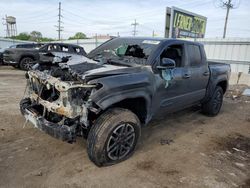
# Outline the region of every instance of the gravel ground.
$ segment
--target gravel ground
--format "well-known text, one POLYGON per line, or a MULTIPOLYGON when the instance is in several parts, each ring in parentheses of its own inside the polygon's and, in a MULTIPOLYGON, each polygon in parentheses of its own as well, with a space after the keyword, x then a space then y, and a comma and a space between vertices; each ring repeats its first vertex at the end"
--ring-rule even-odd
MULTIPOLYGON (((86 151, 86 141, 80 137, 75 144, 64 143, 49 136, 35 128, 28 122, 25 126, 25 121, 19 111, 18 103, 23 96, 25 85, 24 72, 6 67, 0 67, 0 183, 0 187, 97 187, 147 187, 163 187, 167 188, 176 187, 194 188, 199 187, 209 187, 213 188, 220 187, 250 187, 250 99, 246 97, 232 97, 232 90, 227 94, 220 114, 216 117, 210 118, 201 114, 198 108, 193 108, 169 115, 162 119, 150 123, 147 127, 143 128, 142 135, 137 151, 129 160, 110 167, 99 168, 89 161, 86 151)), ((241 90, 247 86, 233 86, 232 89, 241 90)))

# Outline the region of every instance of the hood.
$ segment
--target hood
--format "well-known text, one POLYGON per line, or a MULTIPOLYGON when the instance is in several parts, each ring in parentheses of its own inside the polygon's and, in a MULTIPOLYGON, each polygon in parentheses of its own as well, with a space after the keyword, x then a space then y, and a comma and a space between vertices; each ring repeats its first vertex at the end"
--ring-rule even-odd
POLYGON ((102 64, 102 65, 97 62, 92 60, 85 57, 84 59, 87 61, 78 64, 70 65, 69 66, 69 70, 72 75, 75 75, 79 77, 84 80, 84 79, 88 80, 96 78, 109 76, 121 74, 128 74, 137 72, 141 71, 141 66, 129 67, 120 65, 116 65, 102 64))

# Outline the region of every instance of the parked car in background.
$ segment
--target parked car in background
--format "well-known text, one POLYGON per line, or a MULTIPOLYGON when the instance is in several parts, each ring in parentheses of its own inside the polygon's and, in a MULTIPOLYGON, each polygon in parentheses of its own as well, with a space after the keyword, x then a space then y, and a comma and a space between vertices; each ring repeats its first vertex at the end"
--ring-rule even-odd
POLYGON ((133 154, 141 132, 141 125, 147 125, 152 118, 164 117, 168 114, 195 105, 200 105, 203 113, 209 116, 216 116, 220 111, 223 101, 223 96, 227 89, 230 75, 230 65, 221 63, 207 61, 204 47, 201 43, 172 39, 140 38, 133 37, 127 38, 120 38, 112 39, 96 48, 85 57, 85 62, 77 64, 64 66, 60 69, 60 65, 55 71, 43 71, 38 68, 27 72, 26 76, 29 90, 27 97, 21 100, 20 105, 21 113, 36 127, 52 136, 71 143, 76 141, 77 136, 87 137, 87 151, 90 159, 98 166, 103 166, 115 164, 127 159, 133 154))
POLYGON ((8 62, 4 62, 3 57, 3 56, 5 49, 21 48, 33 48, 37 49, 41 48, 44 44, 45 43, 21 43, 23 44, 18 44, 12 45, 7 48, 3 49, 0 49, 0 65, 8 65, 8 62))
POLYGON ((48 43, 38 49, 32 48, 10 48, 5 50, 3 56, 3 58, 4 62, 15 67, 19 68, 23 70, 28 70, 39 60, 40 56, 42 56, 47 53, 54 52, 60 57, 69 56, 74 55, 85 56, 86 54, 85 50, 80 46, 71 44, 59 43, 48 43))
POLYGON ((4 63, 3 59, 3 55, 4 49, 0 49, 0 65, 3 65, 4 63))

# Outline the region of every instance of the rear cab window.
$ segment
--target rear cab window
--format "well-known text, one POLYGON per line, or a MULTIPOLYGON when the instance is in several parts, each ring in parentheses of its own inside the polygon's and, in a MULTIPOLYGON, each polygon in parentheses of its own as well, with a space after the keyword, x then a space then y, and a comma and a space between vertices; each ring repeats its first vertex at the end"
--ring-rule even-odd
POLYGON ((192 44, 188 44, 187 46, 188 50, 189 62, 190 66, 200 66, 202 63, 202 59, 200 47, 199 45, 192 44))

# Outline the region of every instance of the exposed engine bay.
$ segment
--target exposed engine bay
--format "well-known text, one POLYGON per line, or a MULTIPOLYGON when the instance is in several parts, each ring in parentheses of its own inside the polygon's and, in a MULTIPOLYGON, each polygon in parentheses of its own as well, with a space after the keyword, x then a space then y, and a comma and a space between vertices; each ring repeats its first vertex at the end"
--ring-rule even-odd
MULTIPOLYGON (((95 70, 95 74, 104 70, 108 71, 120 67, 109 65, 103 66, 92 60, 86 58, 86 61, 78 64, 71 65, 52 61, 52 62, 41 63, 34 66, 32 70, 26 73, 27 83, 27 98, 21 102, 21 109, 26 118, 38 127, 43 124, 48 125, 48 133, 55 134, 53 130, 55 128, 59 128, 58 125, 65 131, 65 135, 62 134, 57 136, 63 136, 63 140, 70 142, 75 141, 76 133, 85 134, 82 132, 87 130, 89 125, 89 120, 90 112, 93 116, 99 113, 101 109, 90 100, 89 96, 102 86, 98 84, 89 84, 86 82, 90 79, 84 79, 86 75, 91 75, 91 70, 95 70), (34 120, 33 114, 37 114, 34 120), (77 127, 83 130, 75 130, 77 127), (40 119, 42 122, 38 123, 40 119), (71 135, 73 131, 75 134, 71 135)), ((98 74, 93 76, 93 78, 98 77, 98 74)), ((43 130, 45 131, 43 126, 43 130)))

